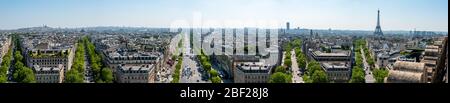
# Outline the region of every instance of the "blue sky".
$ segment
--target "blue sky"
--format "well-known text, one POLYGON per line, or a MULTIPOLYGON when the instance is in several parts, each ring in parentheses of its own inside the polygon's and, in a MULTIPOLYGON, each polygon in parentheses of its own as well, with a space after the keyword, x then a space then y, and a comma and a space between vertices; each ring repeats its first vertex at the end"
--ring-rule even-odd
MULTIPOLYGON (((0 29, 14 29, 18 28, 40 26, 44 24, 53 27, 70 27, 113 26, 152 27, 168 27, 176 21, 183 20, 187 21, 190 26, 194 20, 194 14, 201 14, 202 21, 213 20, 221 22, 227 21, 277 21, 279 25, 272 25, 267 27, 277 28, 285 25, 285 22, 290 22, 293 27, 321 29, 326 29, 330 28, 335 29, 370 30, 374 29, 376 25, 376 15, 377 9, 381 9, 381 25, 383 30, 411 30, 415 28, 419 30, 448 31, 448 0, 0 0, 0 29)), ((240 24, 240 26, 258 26, 253 22, 240 24)))

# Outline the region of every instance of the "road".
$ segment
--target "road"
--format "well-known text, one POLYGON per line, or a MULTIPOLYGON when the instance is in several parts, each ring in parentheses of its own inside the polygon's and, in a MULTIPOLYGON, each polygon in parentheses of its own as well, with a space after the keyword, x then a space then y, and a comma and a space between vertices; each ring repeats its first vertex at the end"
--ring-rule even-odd
POLYGON ((297 60, 296 55, 294 50, 292 50, 291 52, 292 56, 291 54, 292 65, 291 67, 293 71, 293 77, 292 81, 293 79, 292 83, 304 83, 303 78, 301 76, 301 72, 299 67, 297 63, 297 60))
MULTIPOLYGON (((196 55, 192 53, 192 51, 189 43, 189 39, 183 39, 183 44, 184 48, 179 51, 183 51, 183 65, 181 69, 180 76, 181 74, 180 83, 211 83, 211 81, 209 80, 202 80, 203 73, 206 73, 206 71, 200 71, 202 70, 196 60, 196 55)), ((188 37, 186 33, 184 37, 188 37)))
POLYGON ((367 62, 364 54, 365 54, 363 49, 361 48, 360 50, 362 54, 361 54, 363 59, 363 63, 365 72, 365 77, 366 83, 375 83, 376 79, 375 81, 373 74, 369 65, 367 62))
POLYGON ((84 57, 85 61, 84 62, 84 66, 85 70, 83 74, 84 74, 84 82, 87 83, 93 83, 95 82, 94 79, 92 70, 90 65, 89 58, 88 50, 87 46, 83 46, 85 47, 85 53, 84 57))
MULTIPOLYGON (((15 61, 14 54, 16 50, 15 44, 14 41, 11 41, 11 43, 12 43, 10 47, 12 50, 12 54, 10 58, 11 58, 10 66, 7 71, 7 81, 10 83, 14 83, 13 78, 13 72, 15 68, 14 67, 15 61)), ((2 57, 1 59, 3 59, 2 57)))

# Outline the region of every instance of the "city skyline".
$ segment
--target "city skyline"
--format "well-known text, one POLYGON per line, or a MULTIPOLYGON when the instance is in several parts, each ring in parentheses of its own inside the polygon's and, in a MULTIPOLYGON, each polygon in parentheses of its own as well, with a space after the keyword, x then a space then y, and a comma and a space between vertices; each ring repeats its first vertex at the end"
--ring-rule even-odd
POLYGON ((187 21, 191 25, 196 14, 201 14, 201 21, 213 20, 221 22, 232 21, 256 21, 237 25, 230 25, 233 27, 258 27, 257 21, 277 21, 277 25, 269 25, 268 28, 284 28, 285 22, 290 22, 291 28, 308 28, 321 29, 362 30, 373 31, 376 25, 377 15, 377 10, 380 9, 380 14, 381 24, 383 31, 400 30, 411 30, 442 31, 448 32, 448 0, 394 0, 387 1, 369 0, 362 1, 354 0, 326 0, 322 1, 304 0, 248 0, 244 1, 230 0, 217 0, 213 1, 197 0, 184 1, 182 0, 161 0, 151 1, 133 0, 129 1, 111 0, 98 0, 94 1, 80 0, 67 0, 63 1, 55 0, 39 0, 35 1, 25 0, 18 0, 12 1, 0 0, 0 13, 5 16, 0 16, 0 30, 10 29, 14 29, 47 25, 53 27, 71 28, 84 27, 109 26, 144 27, 169 27, 175 22, 181 20, 187 21))

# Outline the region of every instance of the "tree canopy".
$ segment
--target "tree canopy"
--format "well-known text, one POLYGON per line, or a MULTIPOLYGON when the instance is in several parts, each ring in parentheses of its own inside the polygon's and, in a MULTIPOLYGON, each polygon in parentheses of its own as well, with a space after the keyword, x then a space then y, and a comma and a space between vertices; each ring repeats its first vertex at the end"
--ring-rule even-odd
POLYGON ((286 74, 281 72, 277 72, 275 73, 270 76, 270 81, 268 82, 273 83, 290 83, 291 81, 291 80, 289 76, 289 75, 286 74))

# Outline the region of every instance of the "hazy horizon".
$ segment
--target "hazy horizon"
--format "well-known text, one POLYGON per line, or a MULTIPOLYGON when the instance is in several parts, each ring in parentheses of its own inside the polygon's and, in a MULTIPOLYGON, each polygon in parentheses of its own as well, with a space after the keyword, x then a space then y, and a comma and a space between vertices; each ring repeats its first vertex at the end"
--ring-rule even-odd
MULTIPOLYGON (((139 28, 156 29, 177 29, 179 28, 161 27, 147 27, 129 26, 98 26, 80 27, 53 27, 46 25, 45 26, 55 29, 76 29, 93 28, 103 28, 101 27, 109 28, 107 27, 114 28, 139 28)), ((353 29, 341 29, 323 28, 301 28, 299 29, 306 30, 315 30, 326 31, 330 29, 331 29, 334 31, 357 31, 368 32, 372 32, 375 30, 371 30, 353 29)), ((42 27, 45 25, 41 25, 39 26, 35 26, 18 28, 10 29, 0 29, 1 30, 6 30, 4 31, 13 30, 23 29, 37 27, 42 27)), ((415 30, 383 30, 383 32, 408 32, 413 31, 415 30)), ((258 28, 256 27, 248 27, 230 28, 226 27, 228 28, 218 28, 221 29, 236 29, 253 28, 258 28)), ((418 31, 422 31, 439 32, 449 32, 447 31, 439 31, 421 30, 416 30, 418 31)), ((279 29, 281 28, 263 28, 266 29, 279 29)), ((208 29, 211 27, 204 27, 202 29, 208 29)), ((292 28, 291 30, 298 29, 296 28, 292 28)), ((195 29, 199 29, 201 28, 193 28, 195 29)), ((185 28, 181 27, 181 28, 186 29, 188 28, 185 28)), ((284 28, 283 28, 282 29, 286 29, 284 28)))
POLYGON ((371 31, 375 29, 376 23, 377 10, 381 9, 381 26, 383 31, 409 31, 415 29, 419 31, 435 31, 448 32, 448 0, 319 0, 321 1, 313 0, 153 0, 151 1, 145 0, 50 0, 0 0, 0 30, 7 30, 31 27, 36 27, 46 25, 50 27, 59 28, 107 27, 109 26, 120 27, 139 27, 158 28, 163 27, 167 28, 171 26, 176 22, 183 21, 188 24, 181 27, 232 27, 238 28, 243 27, 285 28, 286 22, 290 22, 292 28, 326 29, 330 28, 334 30, 358 30, 371 31), (261 26, 261 22, 272 22, 271 26, 266 24, 261 26), (196 20, 202 22, 202 24, 195 26, 196 20), (209 21, 214 21, 213 25, 205 25, 209 21), (231 22, 235 24, 226 24, 231 22))

